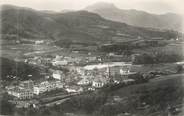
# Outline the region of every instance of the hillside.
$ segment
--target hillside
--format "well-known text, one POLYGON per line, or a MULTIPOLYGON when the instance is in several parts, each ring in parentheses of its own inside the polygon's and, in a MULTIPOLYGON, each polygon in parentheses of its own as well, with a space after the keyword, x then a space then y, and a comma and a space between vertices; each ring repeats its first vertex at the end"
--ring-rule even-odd
POLYGON ((113 21, 107 20, 96 14, 85 11, 79 11, 63 13, 48 13, 44 11, 38 11, 28 8, 19 7, 7 5, 3 5, 1 10, 2 16, 2 39, 5 40, 11 40, 9 41, 16 40, 48 40, 57 43, 63 43, 69 42, 67 43, 88 44, 93 44, 93 45, 112 42, 112 38, 119 37, 119 39, 135 39, 139 38, 148 39, 155 37, 160 37, 166 39, 175 38, 177 33, 173 31, 161 30, 147 28, 143 28, 131 26, 124 23, 115 22, 113 21))
POLYGON ((172 13, 160 14, 162 15, 153 14, 146 12, 132 9, 128 10, 120 9, 118 8, 114 5, 110 3, 107 3, 101 2, 89 6, 85 8, 85 10, 96 13, 107 19, 115 21, 127 23, 127 24, 142 27, 146 27, 162 29, 170 29, 174 30, 181 31, 182 27, 182 18, 180 15, 172 13))
POLYGON ((39 73, 42 71, 41 68, 40 68, 36 66, 29 65, 23 62, 18 62, 2 57, 0 57, 0 67, 2 67, 0 71, 1 77, 2 80, 5 81, 10 82, 14 80, 29 80, 27 79, 37 80, 41 78, 43 78, 43 76, 39 73), (27 75, 32 75, 31 77, 27 75), (17 76, 16 77, 16 78, 13 77, 17 76))

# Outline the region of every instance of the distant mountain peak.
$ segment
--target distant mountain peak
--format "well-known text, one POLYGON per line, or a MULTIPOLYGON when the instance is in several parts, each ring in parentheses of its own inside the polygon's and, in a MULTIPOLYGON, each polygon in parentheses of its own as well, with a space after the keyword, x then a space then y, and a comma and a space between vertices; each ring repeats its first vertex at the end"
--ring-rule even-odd
POLYGON ((160 14, 155 14, 140 10, 132 9, 122 9, 115 6, 114 4, 110 3, 103 2, 100 2, 96 3, 85 8, 87 9, 84 10, 98 14, 104 18, 110 20, 124 23, 135 26, 142 27, 150 28, 163 29, 170 29, 178 31, 181 31, 182 29, 182 16, 178 15, 180 14, 170 13, 160 14))
POLYGON ((101 9, 118 9, 113 3, 103 2, 97 2, 97 3, 90 5, 85 8, 86 10, 91 11, 101 9))

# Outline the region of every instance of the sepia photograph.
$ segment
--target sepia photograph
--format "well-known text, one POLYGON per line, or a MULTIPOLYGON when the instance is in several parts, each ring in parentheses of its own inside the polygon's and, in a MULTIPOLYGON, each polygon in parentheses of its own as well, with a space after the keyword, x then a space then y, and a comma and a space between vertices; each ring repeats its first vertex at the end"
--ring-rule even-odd
POLYGON ((184 32, 184 0, 0 0, 0 116, 184 116, 184 32))

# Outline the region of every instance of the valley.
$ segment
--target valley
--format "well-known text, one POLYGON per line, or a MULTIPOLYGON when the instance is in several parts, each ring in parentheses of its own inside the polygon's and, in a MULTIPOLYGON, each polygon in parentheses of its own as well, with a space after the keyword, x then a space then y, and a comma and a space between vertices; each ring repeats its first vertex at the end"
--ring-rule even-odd
MULTIPOLYGON (((91 10, 84 10, 64 12, 46 12, 29 8, 10 5, 3 5, 0 11, 2 14, 2 20, 1 44, 0 51, 1 55, 0 60, 1 85, 0 102, 0 115, 27 116, 56 116, 60 115, 65 116, 164 116, 168 115, 173 116, 182 116, 183 103, 182 99, 184 95, 183 91, 184 59, 183 48, 184 40, 183 35, 180 31, 166 28, 160 24, 157 29, 145 23, 145 26, 138 25, 134 25, 117 20, 110 19, 91 10)), ((159 18, 158 24, 162 20, 159 18)), ((139 12, 137 11, 129 11, 132 12, 139 12)), ((121 10, 116 8, 114 10, 121 10)))

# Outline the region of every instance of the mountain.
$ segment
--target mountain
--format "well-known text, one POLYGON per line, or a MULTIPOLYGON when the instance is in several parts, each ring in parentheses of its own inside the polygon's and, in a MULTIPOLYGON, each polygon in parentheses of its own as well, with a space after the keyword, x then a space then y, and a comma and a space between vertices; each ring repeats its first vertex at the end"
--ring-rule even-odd
POLYGON ((2 39, 7 41, 18 40, 22 41, 23 40, 38 40, 42 39, 54 42, 59 45, 62 44, 66 45, 66 43, 83 44, 89 45, 90 44, 94 45, 99 44, 112 42, 112 38, 120 37, 118 38, 123 39, 135 39, 139 38, 148 39, 155 37, 160 37, 166 39, 175 38, 177 33, 174 31, 165 30, 161 30, 149 28, 142 28, 128 25, 124 23, 115 22, 113 21, 102 18, 100 15, 86 11, 80 11, 61 13, 53 13, 42 11, 38 11, 33 9, 27 8, 8 5, 3 5, 1 11, 2 33, 2 39))
POLYGON ((162 29, 171 29, 179 31, 181 31, 182 27, 182 18, 180 15, 172 13, 160 14, 162 15, 152 14, 147 12, 135 10, 134 9, 130 10, 126 10, 117 8, 114 4, 111 3, 99 2, 100 3, 96 3, 85 8, 85 10, 89 11, 90 12, 96 13, 107 19, 120 22, 127 23, 127 24, 142 27, 146 27, 162 29))

